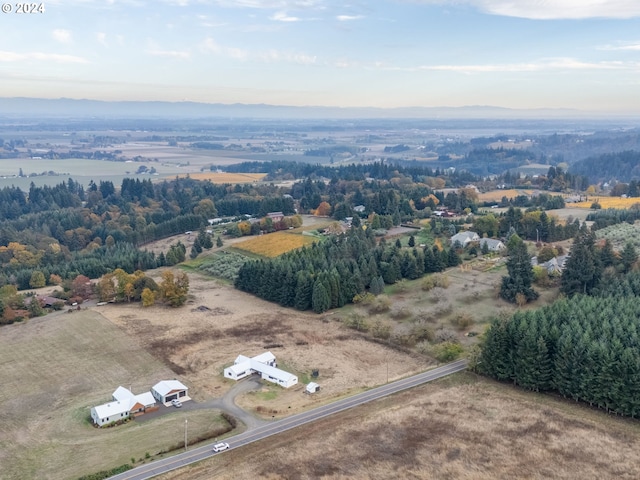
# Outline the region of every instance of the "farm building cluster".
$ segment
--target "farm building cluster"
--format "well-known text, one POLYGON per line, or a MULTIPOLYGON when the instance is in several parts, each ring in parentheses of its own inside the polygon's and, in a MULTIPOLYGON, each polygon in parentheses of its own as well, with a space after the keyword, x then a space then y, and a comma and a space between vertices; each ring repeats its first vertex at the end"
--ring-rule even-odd
POLYGON ((151 390, 137 395, 133 394, 129 389, 120 386, 112 393, 112 401, 91 408, 91 418, 94 424, 100 427, 148 412, 157 410, 159 408, 158 403, 167 406, 171 405, 171 401, 178 399, 183 402, 191 399, 188 396, 188 388, 178 380, 166 380, 158 382, 151 390))
MULTIPOLYGON (((189 400, 188 388, 178 380, 164 380, 154 385, 151 390, 137 395, 127 388, 120 386, 112 393, 112 401, 91 408, 91 419, 95 425, 101 427, 159 409, 160 405, 169 406, 176 401, 183 402, 189 400)), ((240 354, 231 366, 224 369, 224 377, 237 381, 256 373, 260 374, 262 379, 276 384, 284 388, 290 388, 298 383, 298 377, 277 367, 276 357, 269 351, 250 358, 240 354)), ((314 393, 319 391, 319 385, 313 383, 305 389, 307 393, 314 393)))
POLYGON ((241 355, 236 358, 233 365, 224 369, 224 377, 235 380, 239 380, 255 373, 260 373, 262 379, 279 385, 285 388, 289 388, 298 383, 298 377, 277 367, 275 356, 269 351, 251 358, 241 355))

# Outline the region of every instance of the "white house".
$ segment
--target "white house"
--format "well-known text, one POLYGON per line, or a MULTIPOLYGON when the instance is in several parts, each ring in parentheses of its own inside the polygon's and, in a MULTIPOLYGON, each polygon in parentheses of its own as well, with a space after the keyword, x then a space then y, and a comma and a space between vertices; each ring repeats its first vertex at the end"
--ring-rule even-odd
POLYGON ((145 392, 136 396, 129 390, 121 386, 112 394, 113 401, 108 403, 91 408, 91 418, 96 425, 101 426, 127 418, 132 415, 138 413, 142 413, 151 408, 155 407, 156 403, 154 398, 151 392, 145 392))
POLYGON ((467 246, 470 242, 476 242, 480 241, 480 237, 477 233, 470 231, 463 231, 465 232, 460 232, 454 235, 450 239, 451 245, 453 245, 458 241, 463 248, 467 246))
POLYGON ((187 393, 189 388, 177 380, 164 380, 153 386, 151 392, 158 402, 166 405, 175 399, 179 399, 182 402, 190 400, 187 393))
POLYGON ((489 251, 492 252, 498 252, 506 248, 506 247, 502 241, 495 239, 484 238, 480 240, 480 247, 484 249, 484 244, 486 244, 489 251))
POLYGON ((270 352, 265 352, 257 356, 250 358, 240 354, 235 360, 233 365, 224 369, 224 377, 237 381, 256 372, 261 374, 262 379, 275 383, 285 388, 288 388, 298 383, 298 378, 294 375, 278 368, 276 363, 275 356, 270 352))

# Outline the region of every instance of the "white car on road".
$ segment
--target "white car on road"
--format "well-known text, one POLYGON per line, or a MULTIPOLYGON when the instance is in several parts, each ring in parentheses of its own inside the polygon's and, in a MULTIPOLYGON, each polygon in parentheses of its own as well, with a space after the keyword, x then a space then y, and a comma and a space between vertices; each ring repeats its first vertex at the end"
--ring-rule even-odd
POLYGON ((222 443, 218 443, 213 446, 213 451, 217 453, 228 449, 230 448, 229 444, 224 442, 220 442, 222 443))
POLYGON ((173 406, 177 408, 182 407, 182 403, 177 399, 173 399, 171 402, 173 406))

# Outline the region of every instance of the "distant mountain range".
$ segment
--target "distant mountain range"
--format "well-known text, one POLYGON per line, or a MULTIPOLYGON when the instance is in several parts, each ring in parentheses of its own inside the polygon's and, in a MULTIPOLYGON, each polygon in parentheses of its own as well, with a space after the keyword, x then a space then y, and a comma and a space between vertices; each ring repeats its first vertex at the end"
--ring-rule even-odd
POLYGON ((149 101, 116 101, 80 100, 64 98, 56 99, 26 98, 0 98, 0 116, 87 117, 129 117, 133 118, 174 117, 262 118, 283 119, 289 118, 310 119, 357 119, 372 118, 389 119, 393 118, 448 119, 540 119, 603 118, 604 114, 592 114, 578 110, 564 109, 534 109, 528 110, 486 106, 443 107, 367 108, 348 107, 284 106, 261 104, 235 104, 149 101))

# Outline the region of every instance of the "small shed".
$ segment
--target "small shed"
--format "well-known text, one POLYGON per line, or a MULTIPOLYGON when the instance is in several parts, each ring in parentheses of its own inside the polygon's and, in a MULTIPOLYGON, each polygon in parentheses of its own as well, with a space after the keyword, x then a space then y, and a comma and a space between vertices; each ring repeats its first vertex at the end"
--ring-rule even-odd
POLYGON ((318 392, 320 389, 320 385, 314 382, 310 382, 306 387, 306 388, 305 392, 310 394, 318 392))

